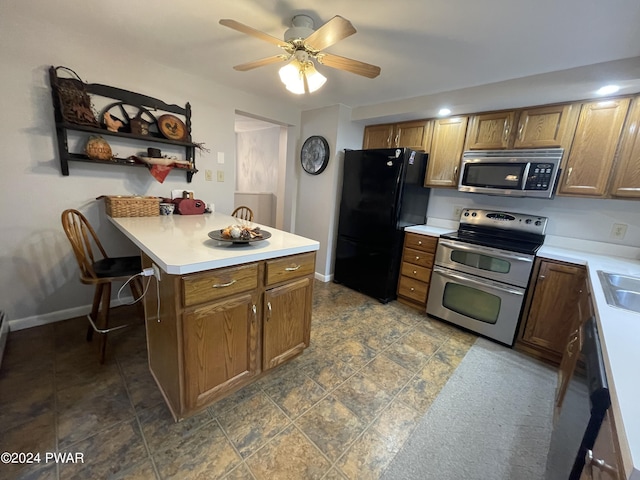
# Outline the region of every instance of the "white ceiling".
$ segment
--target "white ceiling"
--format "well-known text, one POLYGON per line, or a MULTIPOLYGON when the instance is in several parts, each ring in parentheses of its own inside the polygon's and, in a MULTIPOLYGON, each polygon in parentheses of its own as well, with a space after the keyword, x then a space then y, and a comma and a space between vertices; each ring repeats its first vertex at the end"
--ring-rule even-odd
MULTIPOLYGON (((626 93, 640 92, 640 0, 326 0, 313 2, 306 0, 146 0, 112 0, 97 2, 22 0, 1 7, 34 19, 55 24, 65 31, 85 36, 87 48, 94 42, 107 43, 113 48, 136 52, 148 60, 170 65, 228 86, 298 104, 303 110, 341 103, 356 108, 417 97, 447 99, 440 93, 633 57, 631 72, 619 80, 613 66, 600 69, 596 80, 622 81, 626 93), (349 19, 358 32, 329 48, 328 52, 381 66, 380 77, 371 79, 322 66, 317 67, 328 79, 324 87, 311 95, 296 96, 286 91, 278 78, 280 63, 245 72, 232 70, 234 65, 277 54, 280 50, 273 45, 219 25, 220 18, 231 18, 279 38, 290 25, 292 16, 301 13, 310 15, 319 26, 337 14, 349 19)), ((571 92, 580 99, 588 95, 575 89, 571 92)), ((614 68, 623 67, 626 62, 616 62, 614 68)), ((578 70, 583 78, 587 70, 578 70)), ((590 89, 591 83, 580 88, 590 89)))

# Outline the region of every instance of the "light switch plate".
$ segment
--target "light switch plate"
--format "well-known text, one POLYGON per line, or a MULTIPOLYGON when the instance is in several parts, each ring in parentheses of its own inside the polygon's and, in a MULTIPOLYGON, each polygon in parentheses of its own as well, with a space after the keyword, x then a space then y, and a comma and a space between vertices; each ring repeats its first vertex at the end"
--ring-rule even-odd
POLYGON ((224 156, 224 152, 217 152, 217 163, 220 164, 224 164, 225 162, 224 156))

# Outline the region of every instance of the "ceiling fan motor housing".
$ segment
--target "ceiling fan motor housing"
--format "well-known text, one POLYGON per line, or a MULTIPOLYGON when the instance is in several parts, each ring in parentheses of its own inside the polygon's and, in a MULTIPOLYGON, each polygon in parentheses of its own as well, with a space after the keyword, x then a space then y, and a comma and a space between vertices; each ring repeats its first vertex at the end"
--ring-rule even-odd
POLYGON ((306 15, 295 15, 292 20, 292 27, 285 31, 284 36, 285 42, 289 42, 293 40, 300 39, 305 39, 314 32, 314 23, 312 18, 306 15))

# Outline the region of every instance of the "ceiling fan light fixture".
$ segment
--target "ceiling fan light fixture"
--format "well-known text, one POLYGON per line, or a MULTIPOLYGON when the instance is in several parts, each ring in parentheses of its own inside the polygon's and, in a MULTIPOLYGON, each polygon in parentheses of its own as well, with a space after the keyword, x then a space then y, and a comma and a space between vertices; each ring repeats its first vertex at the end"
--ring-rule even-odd
POLYGON ((327 79, 315 69, 313 62, 309 61, 301 62, 294 58, 291 62, 286 65, 279 70, 279 75, 282 82, 286 87, 286 89, 295 94, 301 94, 305 93, 305 77, 307 84, 309 93, 316 91, 323 86, 327 79))

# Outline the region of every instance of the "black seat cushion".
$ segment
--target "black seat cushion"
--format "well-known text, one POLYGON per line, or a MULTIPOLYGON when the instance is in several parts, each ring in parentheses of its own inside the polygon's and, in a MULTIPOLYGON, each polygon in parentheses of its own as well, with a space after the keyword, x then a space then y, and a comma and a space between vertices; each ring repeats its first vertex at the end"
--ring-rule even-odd
POLYGON ((107 277, 130 276, 135 275, 142 272, 141 259, 139 256, 129 256, 127 257, 123 257, 105 258, 94 263, 93 266, 95 272, 98 277, 107 277))

